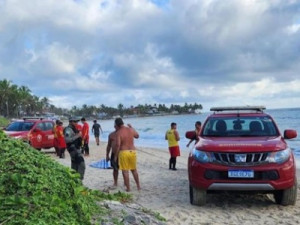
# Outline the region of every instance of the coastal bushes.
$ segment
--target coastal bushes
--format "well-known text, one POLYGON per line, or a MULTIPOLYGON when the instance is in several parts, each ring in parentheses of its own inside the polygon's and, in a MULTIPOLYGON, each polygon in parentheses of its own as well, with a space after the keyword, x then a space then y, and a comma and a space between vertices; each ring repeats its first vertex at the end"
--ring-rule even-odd
POLYGON ((9 124, 9 120, 8 120, 5 118, 1 116, 0 117, 0 128, 5 127, 9 124))
POLYGON ((37 151, 24 143, 20 141, 9 138, 0 130, 0 224, 75 224, 89 224, 92 214, 98 208, 90 191, 81 185, 81 182, 77 174, 72 170, 57 163, 49 157, 37 151))
POLYGON ((107 199, 120 200, 127 201, 130 196, 122 194, 114 196, 91 190, 83 186, 78 174, 74 171, 61 165, 47 155, 32 148, 27 144, 15 139, 9 138, 0 130, 0 224, 10 225, 31 224, 59 224, 86 225, 91 224, 92 219, 95 215, 101 215, 105 210, 101 209, 96 203, 96 201, 107 199))

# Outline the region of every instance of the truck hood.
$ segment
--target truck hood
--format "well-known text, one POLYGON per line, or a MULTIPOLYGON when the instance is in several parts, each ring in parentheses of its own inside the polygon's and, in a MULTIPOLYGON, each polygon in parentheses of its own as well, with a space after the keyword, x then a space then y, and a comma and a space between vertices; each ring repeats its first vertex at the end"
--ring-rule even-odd
POLYGON ((231 138, 209 137, 210 138, 205 137, 201 137, 199 141, 196 146, 196 149, 201 150, 215 152, 236 152, 234 153, 241 152, 266 152, 282 150, 287 148, 287 144, 281 136, 276 137, 239 137, 235 138, 229 137, 231 138))

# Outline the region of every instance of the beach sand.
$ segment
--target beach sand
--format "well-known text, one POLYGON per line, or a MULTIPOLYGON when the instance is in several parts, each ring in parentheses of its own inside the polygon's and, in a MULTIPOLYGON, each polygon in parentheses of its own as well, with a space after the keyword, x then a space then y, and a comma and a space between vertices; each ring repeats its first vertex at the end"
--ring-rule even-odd
MULTIPOLYGON (((192 224, 206 225, 225 224, 241 224, 245 225, 250 224, 262 224, 266 225, 285 224, 300 224, 300 196, 298 195, 296 206, 283 206, 275 204, 272 195, 266 195, 216 194, 208 194, 207 199, 207 205, 200 207, 191 205, 189 201, 189 188, 187 170, 187 163, 188 151, 182 151, 181 156, 177 158, 177 171, 169 170, 168 167, 169 154, 167 149, 163 150, 144 148, 138 148, 138 169, 142 190, 138 192, 131 174, 130 175, 131 192, 135 203, 145 208, 158 212, 167 219, 167 224, 173 225, 192 224)), ((93 162, 98 161, 106 156, 106 143, 102 141, 99 147, 94 142, 90 142, 90 157, 85 157, 86 163, 86 170, 83 184, 92 189, 111 192, 119 191, 125 191, 122 174, 119 172, 119 188, 112 190, 113 182, 112 169, 100 169, 88 166, 93 162)), ((66 153, 66 159, 60 159, 53 155, 57 161, 66 166, 70 166, 70 161, 69 154, 66 153)), ((298 181, 300 173, 298 168, 297 173, 298 181)))

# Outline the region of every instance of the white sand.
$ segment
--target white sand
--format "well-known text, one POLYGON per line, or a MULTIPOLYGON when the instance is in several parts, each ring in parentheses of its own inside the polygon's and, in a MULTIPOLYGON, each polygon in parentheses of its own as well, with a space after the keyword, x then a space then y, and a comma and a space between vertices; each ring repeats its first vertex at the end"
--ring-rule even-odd
MULTIPOLYGON (((166 218, 168 224, 233 224, 262 224, 266 225, 285 224, 300 224, 300 197, 298 194, 297 205, 285 207, 275 204, 272 195, 249 195, 227 194, 209 194, 207 198, 207 205, 200 207, 194 206, 189 203, 189 190, 187 170, 187 160, 188 152, 182 151, 182 156, 177 158, 177 171, 172 171, 168 169, 168 165, 169 155, 168 150, 162 150, 143 148, 138 148, 138 169, 142 190, 138 192, 131 174, 130 175, 130 180, 132 192, 135 202, 143 207, 156 211, 166 218)), ((94 189, 113 192, 117 190, 111 190, 113 182, 112 173, 112 169, 99 169, 90 167, 89 164, 105 157, 106 143, 101 142, 101 146, 96 146, 94 142, 90 142, 90 156, 85 158, 87 167, 83 184, 90 188, 94 189)), ((70 161, 69 154, 66 152, 66 159, 61 159, 55 158, 61 163, 70 167, 70 161)), ((118 190, 124 191, 122 174, 120 172, 119 177, 119 186, 118 190)), ((298 169, 298 181, 300 174, 298 169)))

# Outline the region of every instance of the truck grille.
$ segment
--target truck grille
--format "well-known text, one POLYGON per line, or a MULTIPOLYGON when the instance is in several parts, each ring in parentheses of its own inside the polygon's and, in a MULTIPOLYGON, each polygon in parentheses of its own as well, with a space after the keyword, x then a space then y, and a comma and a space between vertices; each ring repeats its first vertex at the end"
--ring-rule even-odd
POLYGON ((213 158, 213 161, 216 163, 223 164, 221 165, 240 166, 250 166, 264 164, 268 163, 268 160, 267 160, 269 153, 243 153, 245 154, 237 153, 214 153, 212 154, 213 158))

